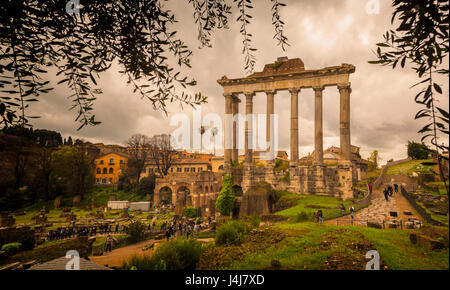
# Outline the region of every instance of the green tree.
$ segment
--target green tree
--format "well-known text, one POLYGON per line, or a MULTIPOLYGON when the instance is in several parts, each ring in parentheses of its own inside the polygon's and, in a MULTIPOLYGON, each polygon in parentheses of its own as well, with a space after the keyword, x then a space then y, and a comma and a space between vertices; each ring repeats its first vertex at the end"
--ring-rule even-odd
POLYGON ((142 174, 145 169, 145 165, 149 157, 151 145, 150 143, 150 139, 148 136, 141 134, 134 134, 126 141, 127 145, 127 150, 129 155, 128 162, 128 174, 134 179, 137 184, 139 184, 140 178, 142 174))
POLYGON ((138 190, 138 194, 142 196, 149 194, 153 197, 156 179, 156 176, 153 174, 149 176, 141 179, 139 183, 138 190))
POLYGON ((413 159, 419 159, 417 160, 424 159, 428 159, 429 149, 427 145, 423 143, 419 143, 413 142, 408 141, 407 150, 407 155, 413 159))
POLYGON ((52 165, 54 169, 52 173, 52 180, 56 183, 62 185, 65 190, 65 193, 71 196, 79 195, 83 199, 84 195, 86 194, 91 190, 94 183, 94 173, 92 165, 88 155, 74 147, 64 147, 52 154, 52 165))
POLYGON ((223 178, 222 184, 222 188, 216 201, 216 208, 220 213, 221 215, 225 216, 229 216, 231 213, 234 207, 235 199, 236 201, 236 196, 233 190, 232 181, 232 176, 230 175, 224 175, 223 178))
MULTIPOLYGON (((93 113, 93 105, 98 95, 103 92, 96 86, 100 75, 115 63, 121 67, 120 72, 127 78, 127 82, 145 99, 149 100, 154 108, 166 112, 167 103, 178 101, 182 104, 194 105, 206 103, 206 97, 199 93, 192 95, 178 91, 176 87, 196 86, 196 81, 181 73, 182 68, 191 68, 190 58, 193 53, 178 36, 172 25, 176 22, 175 15, 164 5, 166 0, 116 0, 108 1, 98 0, 82 1, 82 8, 76 14, 68 1, 56 0, 0 0, 0 87, 4 96, 0 97, 0 122, 4 126, 17 122, 26 125, 29 118, 38 117, 26 115, 25 111, 31 103, 37 101, 40 94, 44 94, 53 89, 45 78, 49 67, 55 68, 60 79, 58 83, 67 85, 72 93, 67 97, 73 102, 72 109, 77 109, 78 113, 75 120, 80 123, 80 127, 99 124, 93 113), (171 65, 172 61, 179 66, 171 65)), ((241 24, 240 32, 243 38, 243 51, 246 71, 252 71, 255 64, 254 48, 251 44, 252 35, 248 31, 253 6, 251 0, 187 0, 194 8, 193 16, 198 33, 198 39, 202 47, 211 47, 211 34, 215 30, 228 28, 228 19, 232 13, 231 4, 237 5, 238 13, 237 21, 241 24)), ((272 0, 272 22, 276 32, 274 37, 283 50, 288 40, 283 32, 283 22, 280 18, 280 7, 285 5, 276 0, 272 0)))
POLYGON ((193 218, 197 217, 197 211, 194 207, 190 206, 188 206, 183 208, 182 215, 189 218, 193 218))
POLYGON ((379 159, 378 154, 378 150, 374 150, 371 154, 369 158, 368 159, 368 170, 371 171, 376 170, 378 167, 378 163, 379 159))
POLYGON ((393 0, 394 11, 391 22, 398 20, 398 27, 394 30, 387 31, 382 42, 377 44, 377 61, 370 61, 369 63, 393 66, 393 70, 399 64, 403 69, 409 62, 420 80, 413 87, 420 85, 425 86, 414 98, 415 102, 424 107, 415 114, 415 119, 427 119, 428 123, 417 132, 423 135, 421 142, 429 139, 436 151, 441 179, 443 180, 448 194, 449 190, 441 163, 441 158, 446 158, 439 154, 440 150, 449 150, 448 145, 438 143, 440 134, 444 134, 444 138, 448 140, 449 130, 449 116, 448 109, 438 107, 439 99, 443 92, 440 86, 435 80, 436 75, 445 75, 448 80, 449 73, 448 64, 443 60, 448 59, 449 47, 449 1, 439 0, 393 0))
POLYGON ((143 239, 146 227, 145 224, 139 221, 135 221, 129 224, 127 234, 130 235, 130 239, 134 242, 137 242, 143 239))

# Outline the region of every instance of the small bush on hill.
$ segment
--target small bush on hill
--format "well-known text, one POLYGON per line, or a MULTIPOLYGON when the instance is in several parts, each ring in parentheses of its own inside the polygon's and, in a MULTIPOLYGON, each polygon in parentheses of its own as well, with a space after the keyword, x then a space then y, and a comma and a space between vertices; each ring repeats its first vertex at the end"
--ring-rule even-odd
POLYGON ((139 221, 133 221, 135 222, 130 223, 128 228, 128 232, 127 232, 130 236, 130 238, 132 242, 136 242, 142 240, 144 235, 144 232, 146 228, 145 224, 139 221))
POLYGON ((23 244, 15 242, 17 243, 12 243, 6 244, 2 246, 1 250, 5 252, 9 255, 11 256, 16 254, 17 253, 18 253, 22 246, 22 245, 23 244))
POLYGON ((123 269, 129 269, 134 268, 138 270, 194 270, 202 252, 202 248, 200 243, 191 239, 177 239, 165 243, 158 247, 152 257, 146 256, 135 256, 122 266, 123 269))
POLYGON ((311 221, 312 220, 312 216, 308 215, 306 212, 302 211, 300 212, 295 216, 294 221, 297 222, 311 221))
POLYGON ((254 214, 250 216, 249 215, 248 220, 249 222, 251 227, 254 228, 259 227, 260 221, 260 219, 257 214, 254 214))
POLYGON ((229 246, 230 245, 239 245, 243 243, 245 236, 249 231, 248 227, 244 222, 240 221, 228 221, 222 225, 218 228, 216 233, 215 244, 220 246, 221 245, 229 246))
POLYGON ((194 207, 190 206, 186 206, 188 207, 183 208, 182 215, 189 218, 193 218, 197 217, 197 211, 194 207))

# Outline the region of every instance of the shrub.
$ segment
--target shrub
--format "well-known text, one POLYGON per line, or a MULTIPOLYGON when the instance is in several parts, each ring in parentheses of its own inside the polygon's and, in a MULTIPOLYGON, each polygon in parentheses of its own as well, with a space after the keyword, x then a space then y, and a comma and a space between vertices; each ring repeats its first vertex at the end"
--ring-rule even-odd
POLYGON ((182 238, 184 239, 173 240, 163 244, 157 248, 152 257, 146 256, 134 256, 126 263, 121 267, 124 269, 129 269, 134 268, 138 270, 194 270, 198 261, 199 261, 202 251, 201 244, 195 240, 182 238))
POLYGON ((259 227, 260 221, 260 220, 257 214, 254 214, 250 216, 249 215, 248 220, 252 228, 254 228, 259 227))
POLYGON ((15 255, 17 253, 18 253, 22 246, 22 244, 20 243, 14 242, 16 243, 11 243, 3 245, 1 249, 1 250, 5 252, 10 256, 15 255))
POLYGON ((144 235, 144 232, 146 228, 145 224, 139 221, 135 221, 131 223, 130 223, 128 228, 128 232, 126 232, 130 235, 130 239, 132 242, 136 242, 142 240, 144 235))
POLYGON ((183 239, 185 238, 171 241, 163 244, 157 248, 153 256, 154 261, 156 266, 170 270, 194 270, 196 265, 200 258, 202 250, 201 245, 202 244, 192 239, 183 239), (165 265, 165 267, 161 266, 165 265))
POLYGON ((228 221, 222 225, 217 229, 215 241, 215 245, 223 245, 227 246, 232 245, 239 245, 243 243, 245 236, 248 231, 248 228, 244 222, 240 221, 228 221))
POLYGON ((306 212, 302 211, 300 212, 295 216, 294 220, 295 222, 299 222, 310 221, 312 219, 311 216, 309 216, 306 212))
POLYGON ((186 206, 188 207, 183 208, 182 215, 189 218, 193 218, 197 217, 197 211, 194 207, 190 206, 186 206))

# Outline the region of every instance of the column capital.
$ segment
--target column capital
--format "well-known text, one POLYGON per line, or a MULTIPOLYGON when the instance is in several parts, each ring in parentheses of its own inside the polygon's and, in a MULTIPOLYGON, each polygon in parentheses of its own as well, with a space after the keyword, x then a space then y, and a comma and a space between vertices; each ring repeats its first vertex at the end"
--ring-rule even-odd
POLYGON ((297 88, 289 88, 288 90, 291 94, 295 94, 300 92, 301 90, 301 88, 299 87, 297 88))
POLYGON ((324 90, 325 89, 324 86, 314 86, 312 87, 315 92, 317 91, 321 91, 320 92, 324 90))
POLYGON ((343 83, 337 84, 338 90, 340 91, 345 90, 349 90, 351 93, 351 84, 350 82, 348 83, 343 83))
POLYGON ((240 103, 241 101, 237 94, 232 94, 232 101, 235 102, 240 103))
POLYGON ((248 92, 244 92, 244 94, 247 98, 254 97, 255 96, 255 92, 247 91, 248 92))
POLYGON ((232 93, 225 93, 222 95, 226 98, 234 98, 232 97, 236 94, 232 93))
POLYGON ((264 92, 268 95, 274 95, 278 92, 275 90, 267 90, 264 92))

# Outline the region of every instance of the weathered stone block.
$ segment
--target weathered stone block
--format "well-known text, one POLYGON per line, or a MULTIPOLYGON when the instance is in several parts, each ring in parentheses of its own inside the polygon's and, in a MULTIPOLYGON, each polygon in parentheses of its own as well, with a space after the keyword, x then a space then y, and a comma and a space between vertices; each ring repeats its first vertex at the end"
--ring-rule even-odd
POLYGON ((367 222, 367 227, 375 228, 380 229, 382 229, 382 225, 376 222, 367 222))
POLYGON ((439 241, 424 235, 417 235, 417 244, 430 250, 440 249, 444 248, 444 247, 443 243, 439 241))

